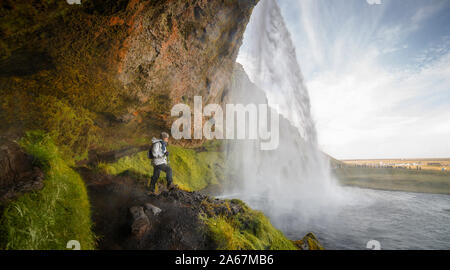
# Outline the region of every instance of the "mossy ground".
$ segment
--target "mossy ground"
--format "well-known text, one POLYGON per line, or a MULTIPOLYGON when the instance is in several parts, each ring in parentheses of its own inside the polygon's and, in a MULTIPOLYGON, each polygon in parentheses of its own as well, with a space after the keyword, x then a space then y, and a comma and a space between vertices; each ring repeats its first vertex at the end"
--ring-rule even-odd
POLYGON ((62 159, 58 150, 48 135, 41 132, 30 132, 20 142, 26 151, 34 157, 37 164, 45 170, 44 188, 37 192, 25 194, 15 201, 7 205, 2 214, 0 222, 0 249, 29 250, 61 250, 66 249, 66 245, 69 240, 76 240, 80 242, 82 249, 95 249, 95 237, 91 230, 90 206, 84 182, 74 170, 70 168, 68 163, 62 159))
POLYGON ((262 213, 251 209, 242 202, 237 200, 233 200, 240 203, 244 211, 235 215, 226 217, 224 216, 201 217, 207 226, 209 235, 216 244, 219 250, 298 250, 291 240, 287 239, 282 232, 273 227, 268 218, 262 213))
POLYGON ((297 250, 290 240, 285 237, 282 232, 273 227, 268 219, 262 213, 255 211, 251 211, 251 213, 247 213, 243 216, 240 214, 235 217, 228 218, 221 216, 206 219, 206 223, 208 226, 210 235, 217 245, 219 250, 297 250))
MULTIPOLYGON (((189 149, 178 146, 169 146, 168 149, 170 153, 170 165, 173 170, 174 183, 184 190, 189 191, 194 191, 201 190, 212 184, 218 184, 223 178, 223 167, 224 160, 223 153, 219 151, 198 151, 194 149, 189 149)), ((131 156, 122 158, 114 163, 99 163, 98 168, 111 175, 129 174, 148 182, 153 173, 153 168, 150 161, 147 156, 147 152, 145 151, 131 156)), ((160 177, 161 182, 165 181, 164 172, 160 177)))

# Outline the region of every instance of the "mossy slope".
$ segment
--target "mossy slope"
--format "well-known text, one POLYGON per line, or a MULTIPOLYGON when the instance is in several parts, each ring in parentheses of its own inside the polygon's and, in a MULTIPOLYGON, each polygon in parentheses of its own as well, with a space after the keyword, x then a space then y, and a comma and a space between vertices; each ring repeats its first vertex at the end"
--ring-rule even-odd
POLYGON ((264 214, 258 211, 253 210, 239 200, 232 201, 240 204, 244 211, 235 215, 227 216, 220 215, 211 217, 202 217, 208 229, 208 234, 216 244, 219 250, 299 250, 292 241, 286 238, 283 233, 275 228, 264 214))
MULTIPOLYGON (((201 190, 212 184, 219 184, 223 176, 222 165, 224 161, 223 153, 218 151, 208 151, 198 152, 197 150, 184 148, 177 146, 169 146, 170 158, 170 165, 173 170, 174 183, 184 190, 189 191, 194 191, 201 190)), ((147 152, 145 151, 131 156, 122 158, 114 163, 99 163, 98 168, 111 175, 132 174, 143 180, 149 180, 154 171, 150 161, 147 157, 147 152)), ((162 173, 160 178, 165 180, 164 173, 162 173)))
POLYGON ((91 230, 90 207, 86 189, 81 178, 74 170, 70 168, 68 163, 62 159, 57 148, 48 136, 41 132, 30 132, 20 142, 24 149, 35 158, 36 164, 43 168, 45 172, 44 188, 38 192, 25 194, 15 201, 7 205, 2 214, 0 222, 0 230, 1 234, 0 249, 31 250, 59 250, 66 249, 67 242, 71 240, 79 241, 82 249, 93 249, 95 245, 95 238, 91 230))

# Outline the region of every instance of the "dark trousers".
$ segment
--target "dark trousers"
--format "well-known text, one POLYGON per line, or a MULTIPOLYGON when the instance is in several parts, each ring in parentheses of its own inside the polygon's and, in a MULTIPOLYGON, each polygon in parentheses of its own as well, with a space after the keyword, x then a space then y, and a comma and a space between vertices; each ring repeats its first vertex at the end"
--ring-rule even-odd
POLYGON ((162 165, 154 166, 154 170, 153 175, 151 178, 150 190, 151 188, 152 192, 155 188, 156 183, 160 176, 161 171, 162 171, 166 173, 167 185, 169 186, 171 185, 173 181, 172 176, 172 169, 169 165, 165 164, 160 164, 162 165))

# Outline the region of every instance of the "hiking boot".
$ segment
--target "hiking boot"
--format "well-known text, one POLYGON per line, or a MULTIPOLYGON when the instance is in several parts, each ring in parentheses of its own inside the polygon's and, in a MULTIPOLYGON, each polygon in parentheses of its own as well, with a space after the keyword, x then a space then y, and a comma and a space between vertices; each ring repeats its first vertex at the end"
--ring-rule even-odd
POLYGON ((178 189, 178 186, 172 183, 173 184, 168 185, 167 189, 170 190, 178 189))

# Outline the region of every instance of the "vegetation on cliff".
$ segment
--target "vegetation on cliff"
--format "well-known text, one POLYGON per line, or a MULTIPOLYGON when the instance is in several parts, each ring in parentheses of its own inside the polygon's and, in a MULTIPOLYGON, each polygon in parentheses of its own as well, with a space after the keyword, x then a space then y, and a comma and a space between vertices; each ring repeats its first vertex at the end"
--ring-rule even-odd
MULTIPOLYGON (((223 169, 224 159, 223 152, 216 150, 189 149, 177 146, 169 146, 170 157, 170 164, 173 170, 174 183, 184 190, 189 191, 194 191, 201 190, 211 185, 216 185, 220 183, 223 178, 223 169)), ((106 173, 113 175, 132 175, 144 181, 149 181, 153 171, 150 161, 147 156, 147 152, 146 151, 130 156, 124 157, 113 163, 99 163, 98 168, 106 173)), ((164 174, 160 177, 163 178, 164 174)))
POLYGON ((44 169, 45 175, 44 186, 42 190, 24 195, 7 205, 2 214, 0 222, 0 249, 23 249, 27 250, 34 249, 66 249, 66 245, 69 240, 76 240, 80 242, 82 249, 93 249, 95 245, 95 238, 91 230, 90 204, 88 199, 87 192, 82 179, 61 156, 59 151, 49 136, 42 132, 29 132, 20 142, 24 149, 35 158, 35 164, 44 169))
POLYGON ((208 233, 216 244, 218 250, 299 250, 292 241, 286 238, 282 232, 273 227, 268 218, 262 213, 251 209, 241 201, 237 200, 232 200, 233 203, 237 203, 242 207, 242 211, 232 216, 217 215, 210 217, 202 217, 208 228, 208 233))
POLYGON ((82 1, 82 5, 70 5, 65 1, 16 1, 6 0, 0 6, 0 120, 3 124, 0 131, 19 137, 27 130, 42 129, 49 132, 63 154, 79 160, 86 158, 88 151, 93 148, 106 151, 125 145, 132 145, 145 139, 149 139, 163 129, 167 131, 170 121, 170 107, 179 102, 190 103, 195 95, 201 95, 209 102, 220 102, 227 91, 230 76, 246 25, 256 1, 186 1, 92 0, 82 1))
MULTIPOLYGON (((95 214, 94 220, 100 243, 100 248, 110 249, 116 235, 114 231, 110 232, 108 228, 117 228, 117 235, 123 234, 123 228, 127 223, 127 209, 140 200, 144 205, 147 200, 163 209, 163 216, 151 222, 164 222, 163 228, 183 226, 183 238, 192 238, 193 242, 188 244, 178 241, 173 232, 158 232, 158 226, 151 230, 158 235, 162 233, 171 239, 173 245, 178 245, 188 248, 202 248, 261 250, 295 250, 301 247, 285 237, 281 231, 277 230, 263 213, 253 210, 239 200, 218 200, 198 193, 178 190, 167 191, 163 186, 156 196, 149 194, 146 184, 153 171, 146 152, 141 152, 131 156, 124 157, 113 163, 100 163, 96 168, 80 167, 76 171, 70 167, 75 164, 73 160, 69 162, 65 161, 49 135, 39 131, 27 133, 20 141, 23 148, 35 158, 35 164, 44 170, 45 174, 44 186, 42 190, 24 195, 6 206, 2 214, 0 225, 1 236, 0 245, 1 249, 65 249, 68 240, 79 240, 83 249, 97 248, 96 237, 91 229, 94 225, 91 220, 91 206, 95 214), (90 188, 91 202, 89 202, 85 182, 90 188), (116 220, 120 220, 124 223, 116 224, 116 220), (196 223, 193 228, 189 223, 196 223)), ((179 173, 174 175, 175 183, 187 191, 199 190, 220 182, 222 169, 217 166, 223 163, 223 155, 217 142, 210 142, 200 149, 187 149, 176 146, 170 146, 172 165, 179 173)), ((134 239, 119 244, 124 248, 152 248, 151 240, 141 247, 134 239)), ((126 234, 122 237, 133 237, 126 234)))

